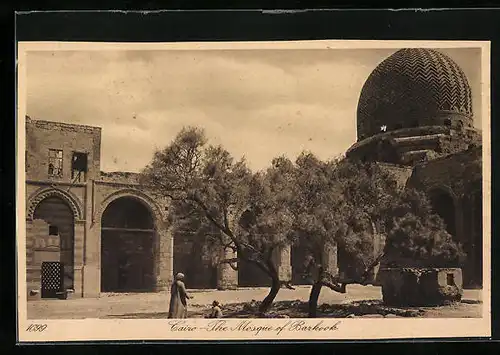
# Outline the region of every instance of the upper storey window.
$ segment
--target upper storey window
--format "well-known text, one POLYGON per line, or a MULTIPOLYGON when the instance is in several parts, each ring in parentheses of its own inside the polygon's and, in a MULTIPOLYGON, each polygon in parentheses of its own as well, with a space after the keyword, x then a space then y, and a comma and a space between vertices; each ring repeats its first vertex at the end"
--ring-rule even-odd
POLYGON ((49 177, 61 177, 62 175, 63 161, 63 151, 61 150, 53 149, 49 149, 49 156, 48 173, 49 177))
POLYGON ((86 175, 88 168, 88 157, 87 153, 75 152, 73 153, 72 166, 72 175, 71 177, 74 182, 82 182, 86 180, 86 175))

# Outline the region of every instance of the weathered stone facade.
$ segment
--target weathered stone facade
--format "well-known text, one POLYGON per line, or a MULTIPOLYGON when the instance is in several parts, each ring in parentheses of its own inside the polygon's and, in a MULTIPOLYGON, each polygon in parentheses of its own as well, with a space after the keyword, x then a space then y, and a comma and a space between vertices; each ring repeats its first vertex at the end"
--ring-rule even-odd
POLYGON ((375 162, 393 174, 400 186, 414 187, 428 193, 434 209, 444 220, 449 233, 463 246, 468 258, 463 267, 464 286, 482 286, 482 133, 474 127, 471 91, 465 74, 452 59, 435 50, 417 48, 399 50, 381 63, 372 73, 363 87, 358 106, 358 140, 345 154, 350 158, 375 162))
POLYGON ((49 261, 45 245, 34 245, 33 240, 46 241, 53 237, 48 229, 57 230, 59 226, 51 223, 50 210, 44 217, 46 221, 37 219, 37 212, 45 201, 50 198, 58 200, 71 211, 72 241, 71 239, 73 260, 69 262, 72 270, 67 272, 70 282, 65 283, 74 289, 74 297, 98 297, 101 291, 101 223, 103 213, 112 202, 124 198, 132 199, 143 204, 150 213, 154 223, 154 253, 152 257, 155 261, 155 290, 164 290, 172 281, 172 254, 173 242, 165 212, 165 203, 149 195, 134 179, 135 175, 126 173, 106 174, 100 172, 101 128, 34 120, 28 117, 26 123, 26 155, 27 257, 27 278, 28 294, 35 299, 39 294, 40 282, 40 266, 42 261, 49 261), (84 179, 72 176, 72 160, 74 152, 87 154, 87 164, 84 179), (57 174, 50 174, 49 161, 49 149, 62 150, 62 170, 57 174), (46 255, 39 260, 34 260, 33 255, 46 255))
MULTIPOLYGON (((152 263, 152 270, 144 273, 144 280, 138 280, 134 285, 156 291, 167 290, 175 272, 186 272, 188 287, 190 276, 195 287, 206 288, 233 289, 239 286, 270 285, 270 278, 256 268, 240 260, 237 269, 226 263, 217 267, 204 265, 196 245, 190 236, 175 236, 167 214, 168 202, 157 198, 144 186, 137 183, 137 174, 124 172, 104 173, 100 169, 101 129, 97 127, 33 120, 27 117, 26 128, 27 287, 29 298, 39 298, 41 262, 59 259, 65 263, 66 284, 73 288, 75 297, 98 297, 103 289, 103 269, 107 273, 115 288, 131 287, 126 281, 128 276, 115 265, 139 266, 148 258, 152 263), (145 223, 132 227, 119 220, 119 211, 112 212, 117 204, 124 206, 133 201, 143 206, 152 223, 145 223), (120 241, 135 243, 134 248, 144 249, 143 253, 116 254, 121 247, 120 241), (103 253, 111 253, 113 262, 103 263, 103 253), (105 213, 111 216, 112 224, 103 223, 105 213), (58 213, 51 214, 51 205, 57 207, 58 213)), ((374 71, 363 88, 358 109, 358 140, 346 153, 347 157, 376 162, 394 176, 400 186, 413 186, 429 192, 436 206, 448 202, 451 208, 435 208, 443 215, 451 234, 463 244, 468 255, 464 271, 464 285, 482 285, 482 158, 481 133, 473 129, 472 105, 466 77, 450 58, 445 58, 437 52, 420 49, 400 51, 374 71)), ((305 282, 302 276, 305 254, 296 246, 278 249, 273 256, 282 281, 305 282)), ((328 270, 334 274, 347 272, 339 262, 337 247, 331 247, 323 256, 328 270)), ((383 235, 374 234, 373 253, 374 259, 382 251, 385 239, 383 235)), ((238 257, 230 248, 223 255, 224 260, 238 257)))
MULTIPOLYGON (((190 236, 179 236, 175 246, 171 222, 168 217, 168 202, 152 194, 147 187, 139 185, 136 173, 122 172, 105 173, 100 171, 101 128, 37 120, 26 117, 26 181, 27 283, 29 299, 40 298, 41 276, 41 263, 45 261, 62 261, 65 266, 65 286, 73 291, 73 297, 98 297, 103 290, 103 282, 113 281, 114 286, 118 292, 126 290, 127 282, 121 289, 116 285, 120 283, 119 266, 120 258, 128 259, 132 266, 128 277, 141 278, 137 270, 146 270, 143 264, 152 261, 152 275, 145 271, 142 276, 153 280, 137 284, 150 291, 160 291, 168 289, 175 272, 186 272, 193 281, 193 287, 227 289, 238 288, 238 270, 225 263, 212 271, 211 266, 198 259, 190 236), (120 219, 120 215, 125 213, 123 209, 133 202, 144 207, 153 224, 153 228, 127 225, 103 225, 105 214, 111 215, 111 219, 120 219), (145 235, 150 236, 152 246, 135 244, 133 248, 146 248, 142 259, 137 253, 126 256, 114 253, 121 247, 117 240, 145 240, 145 235), (83 170, 84 176, 77 176, 74 172, 75 153, 86 155, 86 165, 83 170), (52 159, 50 151, 61 151, 58 162, 52 159), (122 210, 116 210, 114 218, 112 211, 116 203, 120 203, 122 210), (107 257, 115 261, 103 260, 103 253, 113 253, 107 257), (60 244, 60 240, 67 244, 66 255, 60 244), (103 244, 103 238, 116 240, 103 244), (174 268, 174 259, 178 260, 174 268)), ((290 254, 288 248, 275 256, 281 277, 289 280, 291 271, 289 260, 290 254)), ((223 257, 227 259, 237 257, 229 248, 223 257)), ((135 223, 132 215, 130 223, 135 223)))
POLYGON ((482 250, 483 246, 482 229, 482 206, 483 202, 482 181, 482 147, 479 146, 416 165, 411 176, 408 181, 407 185, 427 192, 434 206, 437 213, 441 215, 447 225, 449 231, 462 246, 467 255, 467 259, 463 267, 463 275, 465 287, 482 285, 482 250))

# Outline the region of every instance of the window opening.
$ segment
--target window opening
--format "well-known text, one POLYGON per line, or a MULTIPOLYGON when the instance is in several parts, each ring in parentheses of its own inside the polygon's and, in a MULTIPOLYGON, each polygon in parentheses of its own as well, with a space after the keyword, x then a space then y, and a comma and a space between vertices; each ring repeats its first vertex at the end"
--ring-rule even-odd
POLYGON ((57 226, 51 225, 49 227, 49 235, 54 236, 59 235, 58 228, 57 226))
POLYGON ((49 157, 48 172, 49 176, 58 177, 62 176, 63 158, 63 151, 61 150, 53 149, 49 149, 49 157))
POLYGON ((73 154, 72 163, 72 173, 71 177, 74 182, 80 182, 85 181, 86 177, 86 173, 88 169, 88 155, 85 153, 78 152, 74 152, 73 154))
POLYGON ((452 273, 448 273, 447 276, 447 285, 452 286, 455 284, 454 279, 454 274, 452 273))

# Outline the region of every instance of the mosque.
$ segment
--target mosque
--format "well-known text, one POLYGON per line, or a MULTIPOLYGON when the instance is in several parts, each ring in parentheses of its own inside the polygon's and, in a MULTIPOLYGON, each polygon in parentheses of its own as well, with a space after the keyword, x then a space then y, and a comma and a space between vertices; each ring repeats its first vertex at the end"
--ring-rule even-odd
POLYGON ((467 262, 463 266, 464 284, 468 287, 482 286, 482 145, 481 132, 474 128, 471 88, 463 71, 452 59, 444 54, 432 49, 413 48, 399 50, 377 66, 363 86, 358 104, 357 117, 357 129, 358 141, 348 149, 346 156, 368 161, 378 162, 392 172, 400 184, 417 188, 427 192, 435 212, 443 218, 449 232, 457 242, 462 244, 467 255, 467 262))
MULTIPOLYGON (((73 297, 97 297, 104 292, 157 292, 167 289, 175 273, 181 271, 189 276, 189 288, 226 289, 245 286, 267 285, 270 280, 242 262, 237 271, 227 266, 216 267, 204 260, 202 248, 191 235, 175 233, 168 218, 168 202, 153 198, 147 188, 137 183, 137 174, 123 172, 105 173, 100 170, 101 128, 31 119, 26 117, 26 260, 28 300, 43 297, 44 281, 54 277, 54 271, 42 268, 43 262, 60 262, 59 279, 64 288, 72 290, 73 297)), ((400 185, 417 187, 428 192, 436 212, 442 216, 451 235, 463 244, 468 257, 463 267, 465 287, 482 287, 482 153, 481 132, 474 128, 471 89, 462 69, 447 55, 431 49, 411 48, 397 51, 378 65, 368 78, 361 91, 357 111, 357 141, 346 151, 346 156, 378 163, 393 173, 400 185)), ((280 273, 300 284, 301 250, 283 249, 277 257, 280 273)), ((374 236, 376 250, 380 250, 384 240, 374 236)), ((337 264, 337 257, 332 255, 331 261, 337 264)))

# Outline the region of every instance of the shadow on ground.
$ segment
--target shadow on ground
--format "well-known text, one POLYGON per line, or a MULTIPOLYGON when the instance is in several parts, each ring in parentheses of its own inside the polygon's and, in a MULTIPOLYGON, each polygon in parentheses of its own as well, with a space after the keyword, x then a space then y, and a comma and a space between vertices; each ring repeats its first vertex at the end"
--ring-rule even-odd
MULTIPOLYGON (((421 317, 476 318, 481 317, 480 307, 481 302, 477 301, 465 300, 461 302, 445 306, 437 307, 414 307, 402 308, 385 306, 380 300, 367 300, 363 301, 358 301, 346 304, 323 304, 318 307, 317 318, 372 318, 421 317), (475 306, 472 310, 471 305, 475 306)), ((224 318, 257 318, 261 317, 272 318, 308 318, 308 303, 296 299, 296 301, 280 301, 275 303, 270 311, 264 316, 259 316, 258 311, 259 302, 255 301, 243 303, 238 303, 223 305, 224 318)), ((151 313, 132 313, 106 316, 105 318, 133 319, 148 318, 164 319, 168 316, 167 312, 153 312, 151 313)), ((202 318, 211 311, 206 307, 199 306, 191 306, 188 310, 188 318, 202 318)))

